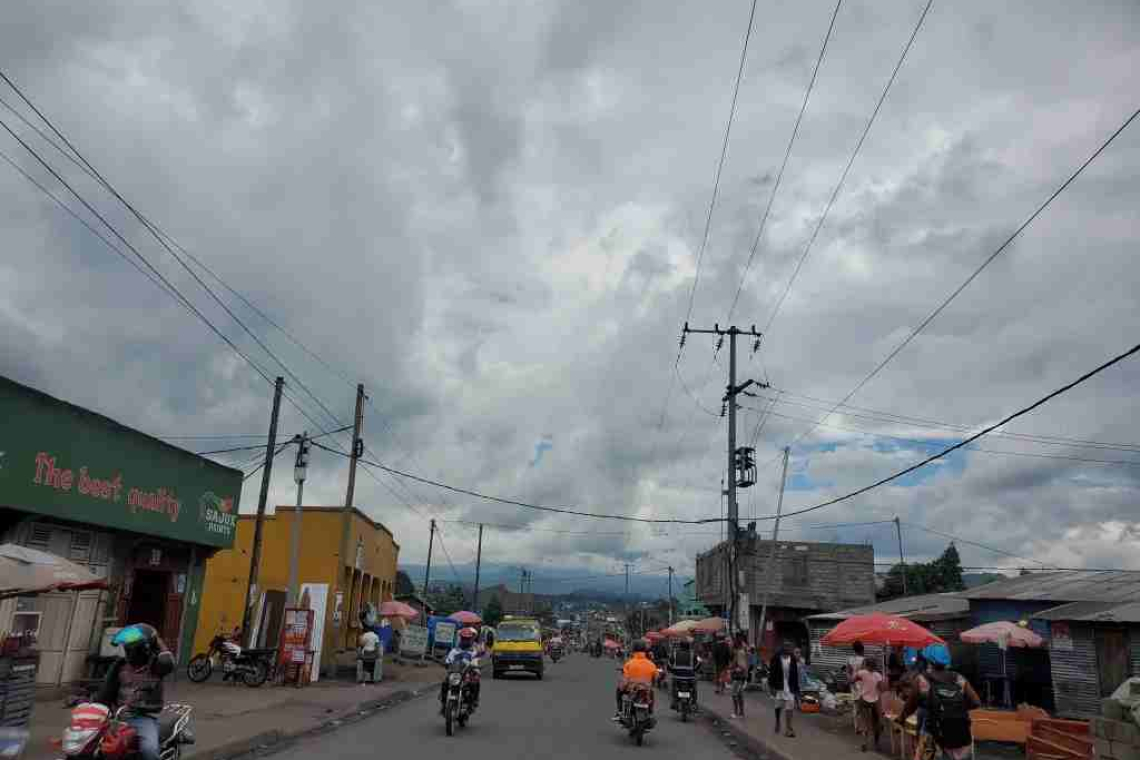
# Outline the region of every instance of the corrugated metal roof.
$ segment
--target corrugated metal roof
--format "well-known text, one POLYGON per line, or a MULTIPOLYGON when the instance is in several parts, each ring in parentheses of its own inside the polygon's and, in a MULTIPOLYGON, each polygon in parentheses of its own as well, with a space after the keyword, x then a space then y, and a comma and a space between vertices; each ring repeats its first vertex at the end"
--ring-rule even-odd
POLYGON ((809 616, 807 620, 843 620, 850 617, 878 612, 900 616, 919 621, 928 621, 966 615, 969 610, 969 602, 959 593, 940 593, 899 598, 867 606, 809 616))
POLYGON ((1140 601, 1121 602, 1079 602, 1067 604, 1052 608, 1032 616, 1036 619, 1054 621, 1140 623, 1140 601))
POLYGON ((1140 598, 1140 571, 1055 571, 1030 574, 996 581, 960 593, 969 600, 1012 600, 1058 602, 1125 602, 1140 598))

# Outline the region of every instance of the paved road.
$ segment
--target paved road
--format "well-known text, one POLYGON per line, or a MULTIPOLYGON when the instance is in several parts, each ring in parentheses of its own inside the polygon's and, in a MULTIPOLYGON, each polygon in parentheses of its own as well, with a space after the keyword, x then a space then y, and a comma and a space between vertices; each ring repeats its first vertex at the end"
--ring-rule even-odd
POLYGON ((461 755, 476 760, 495 758, 537 758, 591 760, 644 757, 656 760, 728 760, 734 756, 703 723, 681 723, 677 714, 667 708, 658 711, 658 726, 645 738, 645 746, 637 748, 627 734, 610 721, 614 707, 613 690, 617 674, 614 660, 599 660, 573 653, 554 666, 548 662, 544 681, 521 675, 500 680, 484 677, 480 708, 466 728, 457 730, 456 736, 448 738, 433 694, 320 737, 308 739, 275 755, 273 760, 312 760, 313 756, 345 760, 374 760, 378 757, 401 757, 419 760, 453 760, 461 755))

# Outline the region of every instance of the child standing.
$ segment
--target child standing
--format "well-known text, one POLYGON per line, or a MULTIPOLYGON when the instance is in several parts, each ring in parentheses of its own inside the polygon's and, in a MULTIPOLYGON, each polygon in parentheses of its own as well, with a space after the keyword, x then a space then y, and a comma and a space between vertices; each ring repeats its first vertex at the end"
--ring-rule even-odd
POLYGON ((881 731, 879 699, 883 684, 883 675, 877 671, 877 662, 872 658, 867 658, 860 669, 856 672, 855 677, 859 685, 859 698, 857 702, 863 734, 861 751, 867 751, 867 738, 873 735, 874 745, 877 751, 881 731))

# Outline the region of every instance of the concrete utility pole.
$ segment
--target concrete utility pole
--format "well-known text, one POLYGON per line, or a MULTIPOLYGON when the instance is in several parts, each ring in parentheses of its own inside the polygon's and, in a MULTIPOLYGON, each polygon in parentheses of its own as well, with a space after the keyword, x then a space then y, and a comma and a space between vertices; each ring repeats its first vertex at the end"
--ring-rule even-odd
POLYGON ((245 647, 250 647, 249 635, 250 631, 251 597, 254 587, 257 583, 261 551, 263 525, 270 482, 272 464, 274 457, 281 399, 284 385, 284 377, 276 377, 265 459, 262 470, 262 478, 251 555, 251 560, 242 618, 242 640, 245 647))
POLYGON ((900 518, 896 515, 893 521, 895 524, 898 542, 902 580, 903 597, 907 596, 907 576, 904 553, 903 552, 903 543, 901 529, 900 518))
POLYGON ((783 466, 780 490, 779 494, 771 548, 766 566, 764 580, 764 587, 759 624, 758 643, 761 646, 765 638, 766 615, 769 596, 772 585, 772 575, 774 560, 777 550, 779 524, 786 482, 790 447, 785 447, 783 455, 783 466))
POLYGON ((754 351, 758 346, 761 335, 754 326, 747 330, 740 330, 735 325, 722 329, 715 323, 713 329, 693 329, 685 322, 682 338, 690 333, 716 335, 722 340, 725 335, 729 340, 729 376, 725 394, 722 400, 726 403, 728 419, 727 466, 728 494, 727 511, 729 542, 729 586, 732 590, 729 600, 729 632, 738 630, 739 623, 738 608, 740 601, 740 572, 738 566, 739 544, 739 527, 737 495, 738 477, 738 453, 736 443, 736 424, 737 396, 753 385, 762 388, 769 387, 766 383, 749 380, 738 386, 736 382, 736 338, 740 336, 755 338, 754 351))
POLYGON ((477 552, 477 559, 473 597, 473 612, 480 614, 478 608, 478 600, 480 580, 481 558, 481 550, 484 526, 480 523, 479 530, 477 552))
POLYGON ((435 519, 430 519, 429 546, 425 570, 424 591, 424 597, 423 601, 425 606, 424 617, 425 626, 427 622, 428 591, 430 580, 431 563, 435 529, 435 519))
POLYGON ((306 432, 293 439, 298 445, 294 478, 297 485, 297 496, 291 535, 291 550, 288 580, 288 604, 296 607, 300 607, 299 567, 302 526, 302 519, 303 489, 306 476, 310 445, 306 432))

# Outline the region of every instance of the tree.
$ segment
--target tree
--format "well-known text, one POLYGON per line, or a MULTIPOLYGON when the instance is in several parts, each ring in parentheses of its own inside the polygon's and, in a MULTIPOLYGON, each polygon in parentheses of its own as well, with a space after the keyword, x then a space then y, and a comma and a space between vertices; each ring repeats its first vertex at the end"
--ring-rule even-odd
POLYGON ((934 581, 938 591, 961 591, 966 588, 962 578, 962 568, 959 554, 954 543, 952 541, 941 556, 933 563, 934 581))
POLYGON ((413 595, 415 592, 414 584, 406 572, 398 570, 396 575, 395 590, 395 596, 413 595))
POLYGON ((889 570, 883 588, 876 596, 880 602, 904 596, 904 574, 906 580, 905 587, 907 596, 965 590, 965 585, 962 576, 961 562, 956 548, 952 542, 939 558, 927 563, 910 563, 904 566, 898 562, 889 570))
POLYGON ((485 606, 482 615, 484 624, 496 628, 503 618, 503 610, 501 602, 498 595, 496 593, 485 606))

